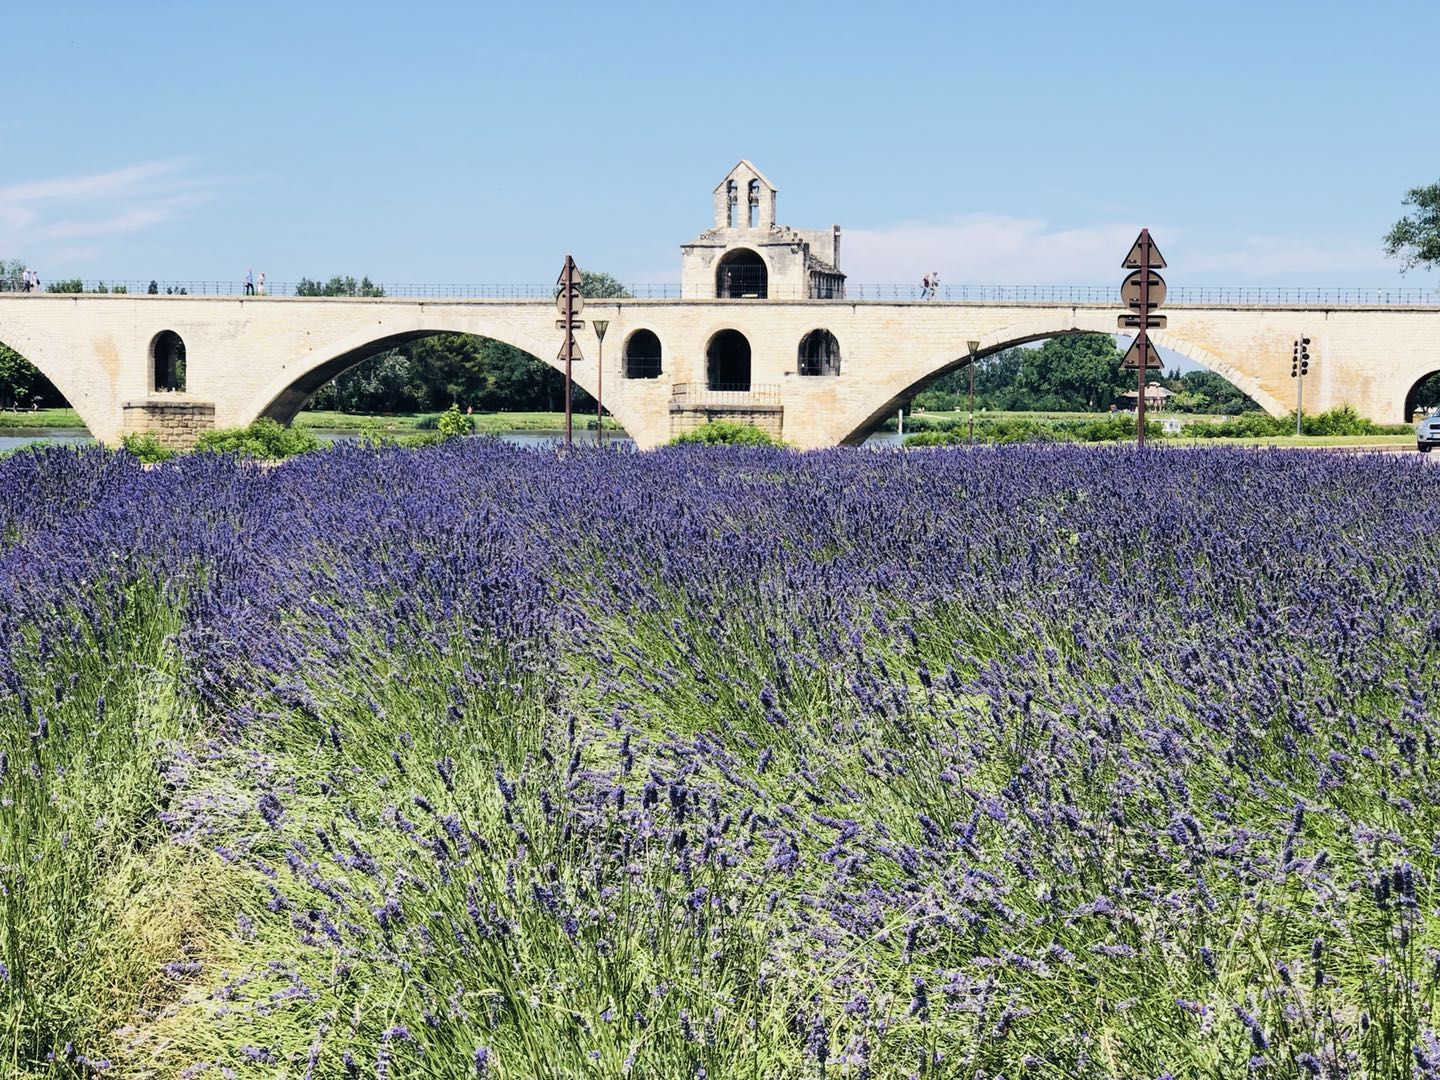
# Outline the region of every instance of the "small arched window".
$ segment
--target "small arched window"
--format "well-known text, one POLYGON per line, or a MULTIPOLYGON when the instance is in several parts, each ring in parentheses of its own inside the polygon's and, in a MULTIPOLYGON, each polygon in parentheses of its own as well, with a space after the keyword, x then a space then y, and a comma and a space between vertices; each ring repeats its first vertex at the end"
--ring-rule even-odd
POLYGON ((727 227, 734 228, 737 224, 736 216, 738 199, 738 186, 736 181, 732 179, 727 182, 727 227))
POLYGON ((761 190, 759 181, 752 179, 748 185, 748 214, 747 218, 749 228, 756 228, 758 224, 760 206, 761 190))
POLYGON ((186 350, 183 340, 174 331, 166 330, 159 333, 154 339, 151 346, 152 386, 155 391, 165 391, 184 392, 186 388, 186 350))
POLYGON ((837 339, 829 330, 817 329, 808 334, 801 340, 798 351, 798 373, 802 376, 838 376, 840 372, 840 350, 837 339))
POLYGON ((641 329, 630 336, 624 347, 624 374, 627 379, 657 379, 662 373, 662 352, 660 342, 656 334, 649 330, 641 329))

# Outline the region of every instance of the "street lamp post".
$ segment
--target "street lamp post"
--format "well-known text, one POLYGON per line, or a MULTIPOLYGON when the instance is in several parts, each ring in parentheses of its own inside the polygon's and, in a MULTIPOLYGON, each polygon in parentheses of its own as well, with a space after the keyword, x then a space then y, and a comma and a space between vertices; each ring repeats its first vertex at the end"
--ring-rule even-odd
POLYGON ((597 357, 597 389, 596 393, 597 407, 597 421, 596 425, 597 439, 597 446, 603 445, 602 391, 603 387, 603 341, 608 328, 609 320, 595 319, 592 323, 598 339, 599 345, 597 357))
POLYGON ((978 340, 969 340, 967 344, 969 352, 968 372, 969 376, 969 441, 973 446, 974 438, 974 388, 976 355, 980 344, 978 340))

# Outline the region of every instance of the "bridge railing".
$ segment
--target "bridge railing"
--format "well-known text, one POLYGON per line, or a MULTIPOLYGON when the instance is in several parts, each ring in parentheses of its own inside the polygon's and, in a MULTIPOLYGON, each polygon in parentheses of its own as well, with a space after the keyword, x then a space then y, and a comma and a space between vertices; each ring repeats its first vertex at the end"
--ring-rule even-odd
MULTIPOLYGON (((1390 288, 1171 285, 1166 306, 1430 307, 1440 305, 1440 289, 1390 288)), ((923 296, 921 285, 847 283, 840 298, 823 302, 867 301, 894 302, 1067 304, 1109 307, 1120 307, 1119 288, 1109 285, 1061 284, 1007 285, 954 284, 938 286, 933 297, 923 296)), ((374 286, 380 296, 404 299, 521 301, 550 301, 556 295, 553 283, 478 284, 384 282, 374 286)), ((245 287, 242 281, 210 280, 74 280, 47 283, 41 291, 50 292, 59 284, 67 292, 176 296, 244 296, 245 287)), ((716 300, 713 289, 672 283, 636 283, 623 286, 629 298, 643 300, 716 300)), ((808 288, 793 289, 771 284, 766 300, 737 298, 716 301, 728 304, 761 304, 771 301, 812 300, 808 288)), ((295 297, 301 283, 267 282, 263 296, 295 297)), ((18 291, 18 283, 0 277, 0 292, 18 291)))
POLYGON ((754 406, 780 406, 780 386, 776 384, 732 384, 678 383, 672 387, 672 405, 683 408, 699 408, 703 407, 722 408, 742 408, 754 406))

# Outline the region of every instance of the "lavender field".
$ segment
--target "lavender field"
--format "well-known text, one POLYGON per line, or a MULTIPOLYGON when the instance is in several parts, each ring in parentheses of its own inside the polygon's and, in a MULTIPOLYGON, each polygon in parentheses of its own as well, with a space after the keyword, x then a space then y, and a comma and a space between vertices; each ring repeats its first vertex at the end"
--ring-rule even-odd
POLYGON ((1055 447, 889 453, 708 449, 557 455, 475 439, 414 452, 341 447, 268 469, 209 454, 144 471, 124 453, 54 450, 0 462, 0 1075, 34 1076, 852 1078, 1440 1076, 1437 680, 1440 480, 1417 462, 1315 453, 1055 447))

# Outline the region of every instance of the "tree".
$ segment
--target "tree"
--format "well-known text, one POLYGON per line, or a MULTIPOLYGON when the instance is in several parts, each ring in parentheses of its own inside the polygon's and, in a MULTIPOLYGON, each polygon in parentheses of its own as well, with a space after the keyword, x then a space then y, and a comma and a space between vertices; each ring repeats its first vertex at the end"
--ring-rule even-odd
MULTIPOLYGON (((463 334, 440 334, 409 342, 373 356, 345 372, 315 394, 306 407, 360 413, 439 411, 453 404, 469 405, 483 411, 557 411, 563 407, 563 376, 556 369, 525 352, 500 341, 463 334)), ((368 280, 336 277, 324 284, 304 278, 295 291, 300 296, 384 296, 383 290, 368 280)), ((614 277, 606 273, 582 271, 582 294, 589 299, 623 298, 630 295, 614 277)), ((594 409, 594 398, 575 387, 571 407, 580 410, 594 409)))
POLYGON ((1389 257, 1402 259, 1402 272, 1418 265, 1429 269, 1440 263, 1440 182, 1427 186, 1410 189, 1401 205, 1414 206, 1414 210, 1398 221, 1386 235, 1383 242, 1385 254, 1389 257))
POLYGON ((358 283, 354 277, 341 277, 336 275, 323 284, 304 277, 295 288, 295 295, 303 297, 383 297, 385 293, 383 287, 372 283, 368 276, 362 278, 358 283))
POLYGON ((23 260, 17 259, 7 261, 0 258, 0 291, 23 291, 23 274, 25 267, 23 260))
POLYGON ((631 294, 618 280, 608 273, 581 269, 581 295, 587 299, 631 298, 631 294))

